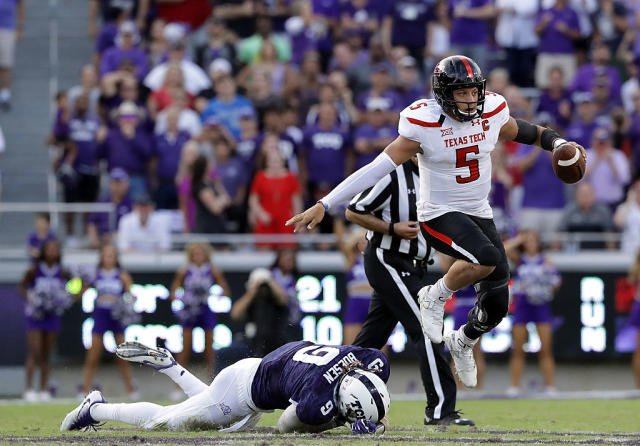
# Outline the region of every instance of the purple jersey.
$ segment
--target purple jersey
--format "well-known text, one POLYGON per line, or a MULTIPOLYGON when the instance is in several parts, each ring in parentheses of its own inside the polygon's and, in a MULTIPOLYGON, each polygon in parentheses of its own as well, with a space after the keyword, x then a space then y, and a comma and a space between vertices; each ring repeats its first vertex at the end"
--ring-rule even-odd
POLYGON ((319 425, 331 421, 338 413, 335 397, 337 386, 340 382, 343 367, 358 360, 364 367, 377 370, 381 379, 386 383, 389 376, 389 365, 386 357, 380 350, 350 346, 325 346, 306 341, 298 341, 286 344, 265 356, 258 367, 251 386, 251 394, 253 402, 260 410, 285 409, 292 403, 296 404, 296 414, 300 421, 309 425, 319 425))
MULTIPOLYGON (((479 45, 486 43, 489 32, 488 20, 463 17, 457 17, 453 19, 451 33, 451 43, 455 45, 479 45)), ((452 5, 454 8, 460 6, 466 9, 473 9, 482 7, 493 2, 490 0, 455 0, 452 5)))
MULTIPOLYGON (((27 241, 27 245, 28 249, 32 248, 36 248, 40 250, 44 244, 46 242, 50 240, 57 240, 57 236, 51 230, 46 234, 44 238, 39 238, 36 232, 34 230, 29 236, 27 241)), ((32 258, 32 260, 37 260, 36 258, 32 258)))
POLYGON ((329 130, 313 125, 306 127, 304 131, 303 146, 305 149, 309 174, 309 181, 317 183, 326 183, 329 185, 336 185, 344 179, 346 150, 348 143, 348 133, 343 129, 337 126, 329 130))
POLYGON ((365 272, 364 261, 363 256, 358 255, 351 269, 346 274, 347 289, 348 297, 350 298, 370 299, 372 291, 365 272), (366 287, 367 291, 363 291, 366 287))
MULTIPOLYGON (((397 136, 397 132, 396 128, 389 126, 384 126, 376 128, 368 124, 362 124, 356 128, 353 138, 355 145, 359 139, 372 140, 380 138, 394 138, 397 136)), ((380 150, 373 153, 356 153, 356 162, 355 169, 358 169, 374 160, 385 147, 381 147, 380 150)))
POLYGON ((97 149, 98 145, 97 140, 97 134, 100 124, 94 117, 88 116, 73 116, 69 122, 69 139, 77 146, 77 154, 73 165, 75 170, 80 173, 86 175, 98 175, 98 170, 97 149))
POLYGON ((19 0, 0 0, 0 29, 14 30, 16 27, 17 7, 19 0))
POLYGON ((554 8, 543 10, 538 13, 537 23, 540 23, 545 16, 550 16, 550 21, 546 27, 542 32, 540 36, 539 53, 568 54, 572 54, 574 50, 573 43, 570 37, 557 29, 557 26, 561 23, 565 24, 567 27, 576 31, 580 31, 578 14, 568 6, 560 10, 554 8))
POLYGON ((39 262, 35 267, 35 275, 33 281, 30 285, 27 295, 27 303, 25 309, 25 314, 30 318, 38 320, 44 319, 52 315, 60 314, 71 304, 71 298, 66 291, 65 287, 67 276, 63 271, 59 263, 50 267, 43 262, 39 262))
POLYGON ((206 263, 199 267, 193 264, 190 264, 187 269, 183 284, 184 294, 182 299, 185 304, 197 304, 206 303, 210 293, 210 288, 216 283, 212 273, 212 267, 210 263, 206 263))
POLYGON ((546 263, 543 255, 530 256, 523 254, 519 263, 513 275, 514 283, 514 294, 517 299, 520 295, 524 295, 528 303, 532 305, 537 305, 547 303, 553 299, 554 289, 560 282, 560 276, 554 267, 546 263))
POLYGON ((260 138, 259 136, 254 136, 256 137, 245 139, 241 138, 236 145, 236 153, 243 161, 245 165, 249 172, 252 170, 258 153, 260 138))
POLYGON ((400 0, 390 2, 388 14, 393 19, 392 46, 403 46, 411 48, 418 47, 424 47, 426 44, 426 25, 431 16, 430 5, 431 2, 424 0, 400 0))
POLYGON ((139 80, 143 79, 147 71, 147 56, 143 50, 134 47, 128 50, 124 50, 116 46, 113 46, 105 51, 102 57, 99 73, 101 77, 109 73, 117 71, 124 62, 131 62, 135 67, 135 74, 138 79, 139 80))
POLYGON ((115 304, 117 300, 121 299, 124 292, 124 285, 121 279, 120 271, 118 268, 114 268, 109 271, 102 269, 98 270, 92 284, 96 290, 97 294, 95 305, 96 308, 112 308, 115 304))
MULTIPOLYGON (((116 217, 113 228, 110 225, 109 214, 104 212, 95 212, 89 215, 88 223, 96 224, 99 235, 103 235, 108 233, 112 230, 115 231, 118 226, 119 221, 121 217, 131 212, 133 205, 131 198, 127 195, 122 199, 120 203, 115 204, 116 206, 116 217)), ((110 203, 111 199, 107 197, 97 201, 100 203, 110 203)))
POLYGON ((181 157, 183 145, 192 138, 187 131, 179 131, 173 138, 166 133, 160 135, 156 135, 155 140, 154 155, 158 158, 157 175, 160 179, 173 181, 176 176, 181 157))
POLYGON ((567 140, 576 142, 584 147, 591 147, 591 138, 594 131, 597 127, 601 126, 595 121, 591 123, 584 123, 577 120, 569 126, 566 130, 564 136, 567 140))
POLYGON ((547 153, 536 147, 524 145, 520 145, 516 154, 516 158, 523 158, 529 155, 532 151, 536 150, 541 152, 532 166, 524 172, 522 182, 524 193, 522 204, 523 207, 530 208, 554 210, 563 209, 565 202, 564 183, 558 179, 554 172, 550 158, 547 153))
POLYGON ((101 159, 106 159, 109 171, 117 167, 122 168, 130 174, 145 174, 147 163, 152 153, 152 149, 148 136, 138 127, 133 138, 127 138, 117 126, 109 131, 105 140, 99 147, 98 156, 101 159))
POLYGON ((250 171, 243 160, 239 157, 233 156, 223 163, 218 161, 216 164, 216 169, 221 180, 227 192, 232 199, 236 196, 238 189, 242 186, 248 184, 248 175, 250 171))

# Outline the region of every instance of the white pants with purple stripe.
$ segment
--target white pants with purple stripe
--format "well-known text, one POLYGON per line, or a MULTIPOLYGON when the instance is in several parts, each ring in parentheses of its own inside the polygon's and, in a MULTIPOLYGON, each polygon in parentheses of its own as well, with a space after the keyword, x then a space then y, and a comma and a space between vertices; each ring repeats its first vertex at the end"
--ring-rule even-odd
POLYGON ((149 429, 161 427, 166 427, 173 430, 187 430, 195 428, 215 428, 225 432, 249 429, 257 424, 262 414, 254 405, 251 396, 251 385, 261 359, 257 358, 249 358, 237 362, 221 371, 209 386, 207 386, 178 364, 160 372, 169 376, 190 398, 176 405, 164 406, 145 402, 125 404, 98 403, 91 407, 91 416, 97 421, 116 421, 134 425, 149 429))

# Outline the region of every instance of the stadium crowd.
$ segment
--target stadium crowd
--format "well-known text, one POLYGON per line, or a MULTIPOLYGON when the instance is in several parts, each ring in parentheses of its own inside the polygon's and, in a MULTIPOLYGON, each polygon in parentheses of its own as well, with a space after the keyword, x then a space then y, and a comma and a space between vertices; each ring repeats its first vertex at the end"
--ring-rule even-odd
MULTIPOLYGON (((513 238, 514 259, 522 247, 539 257, 541 249, 606 249, 638 252, 640 243, 640 3, 633 0, 185 0, 90 0, 88 34, 95 39, 95 55, 81 70, 77 85, 55 95, 56 114, 48 141, 60 152, 53 166, 66 202, 101 202, 115 205, 115 219, 104 213, 84 214, 82 230, 75 228, 76 215, 65 215, 67 241, 82 233, 92 248, 100 248, 101 275, 117 269, 117 256, 107 244, 116 232, 118 252, 157 252, 171 249, 171 232, 218 234, 238 233, 285 234, 294 230, 283 222, 333 189, 347 175, 371 161, 397 136, 398 113, 415 100, 431 96, 431 75, 436 62, 447 55, 464 54, 476 60, 488 77, 487 89, 505 96, 512 116, 548 126, 589 149, 586 177, 576 186, 567 186, 555 176, 547 151, 516 143, 503 143, 493 152, 492 203, 497 227, 506 239, 513 238), (559 233, 602 233, 596 238, 557 238, 559 233), (532 235, 516 234, 530 229, 540 233, 540 242, 532 235)), ((250 286, 231 311, 233 319, 270 312, 250 310, 256 296, 267 293, 277 303, 272 312, 289 311, 289 326, 298 327, 300 314, 295 297, 293 251, 281 251, 272 271, 250 286)), ((61 285, 67 274, 59 266, 60 250, 46 214, 39 214, 28 244, 33 266, 22 283, 25 290, 51 270, 61 285)), ((2 31, 22 22, 0 22, 0 106, 9 111, 11 58, 2 51, 14 44, 16 36, 2 31)), ((28 389, 39 356, 44 370, 53 339, 32 337, 30 341, 28 389)), ((178 277, 171 297, 187 277, 216 276, 215 268, 190 259, 197 247, 188 247, 190 266, 178 277)), ((517 331, 513 389, 518 387, 523 361, 524 323, 517 331)), ((541 356, 546 387, 553 388, 553 364, 550 355, 550 327, 541 356)), ((83 392, 90 390, 100 350, 96 347, 87 357, 83 392)), ((556 272, 547 268, 539 274, 548 276, 546 304, 559 283, 556 272)), ((134 393, 128 369, 122 368, 128 392, 134 393)), ((0 18, 4 9, 21 1, 0 0, 0 18)), ((206 320, 207 336, 213 336, 213 322, 206 320)), ((334 228, 328 221, 319 230, 330 233, 334 228)), ((640 377, 640 349, 634 364, 640 377)), ((275 245, 258 243, 256 248, 271 248, 275 245)), ((181 325, 192 328, 195 324, 185 319, 181 325)), ((213 365, 213 349, 206 360, 213 365)))
MULTIPOLYGON (((78 85, 56 95, 57 112, 49 141, 61 148, 55 167, 66 202, 113 202, 117 209, 117 221, 133 209, 137 221, 121 225, 121 233, 146 225, 144 214, 179 209, 184 219, 168 220, 163 231, 210 233, 288 233, 283 221, 334 187, 349 173, 370 161, 397 135, 398 112, 418 98, 430 96, 430 75, 437 60, 447 55, 462 53, 476 60, 488 76, 488 89, 506 96, 512 115, 547 125, 590 149, 586 178, 578 188, 561 184, 542 150, 511 142, 495 151, 492 202, 501 231, 511 235, 518 229, 538 228, 545 242, 552 242, 554 232, 622 232, 623 244, 606 238, 553 245, 571 250, 587 247, 634 250, 640 245, 640 196, 630 186, 640 173, 640 6, 634 1, 523 0, 407 0, 392 2, 373 0, 183 1, 179 3, 149 0, 91 1, 89 32, 95 39, 95 57, 82 68, 78 85)), ((106 215, 87 215, 85 232, 94 248, 113 231, 106 215)), ((68 215, 66 233, 74 235, 74 215, 68 215)))

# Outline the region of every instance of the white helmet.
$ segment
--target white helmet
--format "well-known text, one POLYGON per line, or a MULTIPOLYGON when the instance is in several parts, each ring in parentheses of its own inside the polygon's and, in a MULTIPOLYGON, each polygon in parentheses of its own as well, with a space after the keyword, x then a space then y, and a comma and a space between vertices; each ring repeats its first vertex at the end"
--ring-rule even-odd
POLYGON ((383 418, 389 410, 390 404, 390 399, 388 390, 385 383, 374 373, 360 369, 353 369, 345 374, 339 386, 337 398, 338 408, 339 413, 350 422, 360 419, 365 419, 370 421, 377 422, 383 418))

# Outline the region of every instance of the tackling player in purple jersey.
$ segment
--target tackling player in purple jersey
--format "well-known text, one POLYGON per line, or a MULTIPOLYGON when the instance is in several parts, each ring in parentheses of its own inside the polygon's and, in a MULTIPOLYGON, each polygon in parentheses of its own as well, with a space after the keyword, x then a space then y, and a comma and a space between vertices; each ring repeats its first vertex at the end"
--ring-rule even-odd
POLYGON ((100 392, 95 391, 88 395, 80 406, 68 414, 62 423, 60 430, 76 430, 105 421, 118 421, 146 428, 166 426, 172 429, 187 428, 195 423, 220 429, 224 432, 246 430, 255 426, 263 413, 277 409, 285 409, 277 423, 278 432, 319 432, 350 423, 353 433, 371 433, 384 431, 390 403, 389 394, 385 384, 389 376, 389 365, 385 355, 378 350, 353 346, 327 346, 305 341, 287 343, 262 358, 247 358, 225 368, 208 387, 175 362, 168 350, 162 348, 152 349, 136 342, 128 342, 120 345, 115 353, 121 358, 150 365, 173 380, 189 397, 185 402, 170 406, 161 406, 149 403, 107 404, 100 392))

